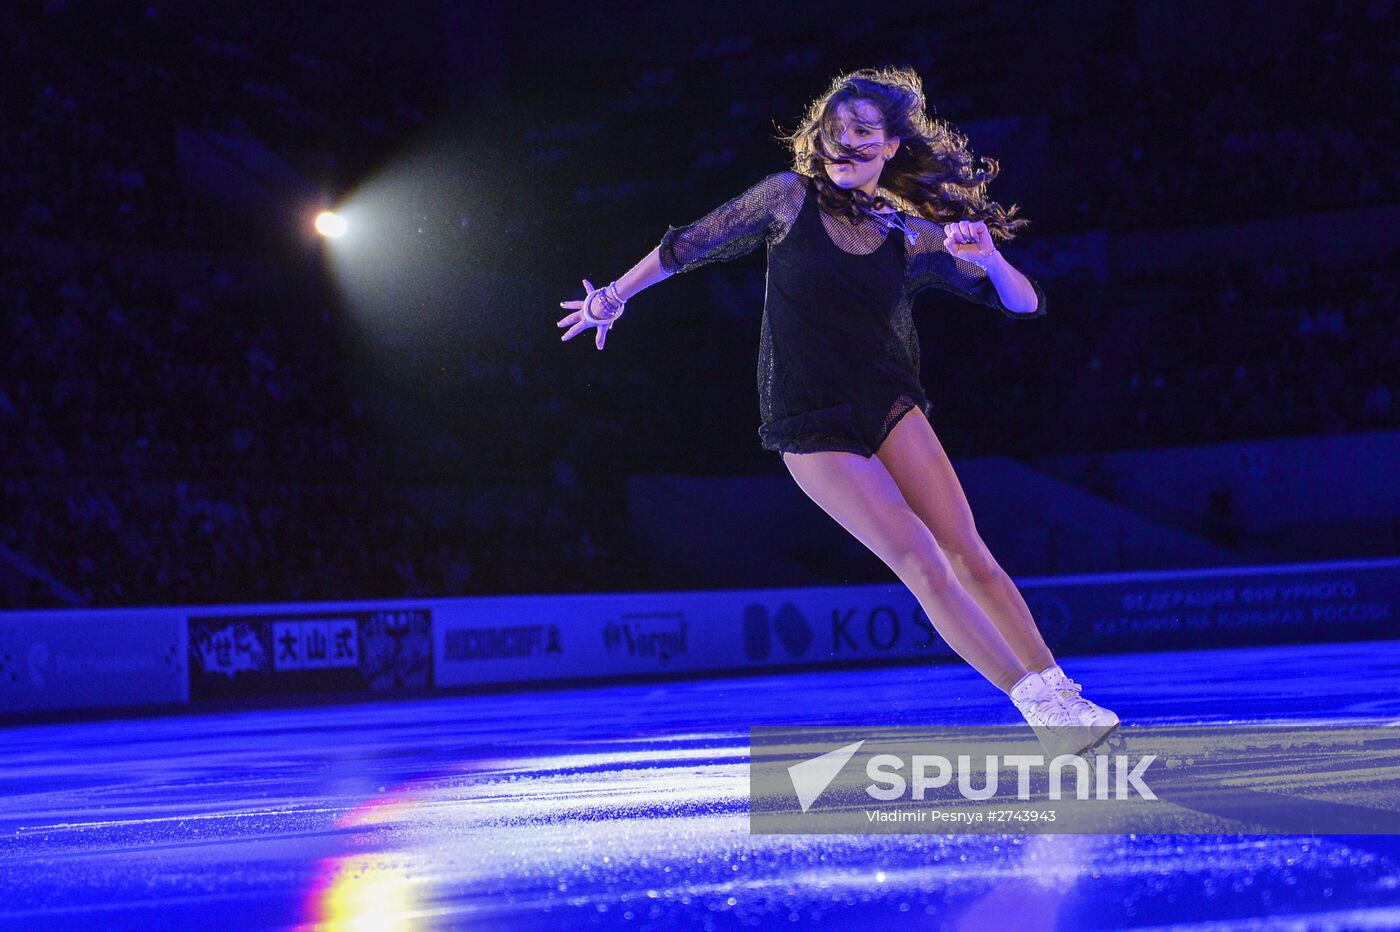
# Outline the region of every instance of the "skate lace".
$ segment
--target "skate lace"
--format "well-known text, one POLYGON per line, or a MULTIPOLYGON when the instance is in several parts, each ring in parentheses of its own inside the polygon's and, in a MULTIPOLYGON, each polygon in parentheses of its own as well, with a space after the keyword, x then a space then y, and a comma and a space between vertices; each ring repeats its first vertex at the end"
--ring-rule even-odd
POLYGON ((1082 685, 1072 680, 1066 680, 1058 689, 1061 694, 1062 702, 1076 715, 1081 712, 1094 712, 1096 708, 1094 704, 1080 696, 1082 685))
POLYGON ((1079 725, 1078 721, 1055 694, 1051 692, 1030 702, 1029 709, 1037 717, 1039 721, 1048 726, 1072 726, 1079 725))

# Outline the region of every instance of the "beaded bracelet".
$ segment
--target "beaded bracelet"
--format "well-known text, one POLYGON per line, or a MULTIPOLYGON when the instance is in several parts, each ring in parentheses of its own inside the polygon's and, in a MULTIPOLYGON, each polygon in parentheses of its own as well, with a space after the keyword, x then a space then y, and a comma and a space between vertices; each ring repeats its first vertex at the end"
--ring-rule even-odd
POLYGON ((999 250, 993 249, 993 251, 986 256, 976 259, 964 258, 964 260, 986 272, 988 264, 999 254, 999 250))
POLYGON ((626 301, 620 298, 616 289, 616 282, 614 281, 602 289, 595 290, 589 297, 598 296, 598 300, 602 302, 604 310, 603 315, 597 316, 589 312, 587 299, 580 309, 583 317, 592 324, 597 325, 611 322, 621 316, 625 309, 626 301))

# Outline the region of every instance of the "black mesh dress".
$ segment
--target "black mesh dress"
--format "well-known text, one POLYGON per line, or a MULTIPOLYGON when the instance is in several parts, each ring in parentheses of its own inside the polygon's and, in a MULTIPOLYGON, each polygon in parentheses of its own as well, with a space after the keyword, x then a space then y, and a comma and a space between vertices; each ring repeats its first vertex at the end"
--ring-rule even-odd
POLYGON ((709 263, 737 258, 767 243, 768 266, 757 375, 761 422, 758 430, 763 449, 801 453, 835 449, 871 457, 903 414, 916 405, 927 415, 931 407, 920 383, 919 344, 911 314, 911 298, 925 287, 939 287, 1018 319, 1045 315, 1045 293, 1032 278, 1038 305, 1032 313, 1007 311, 986 272, 944 250, 942 225, 901 211, 900 217, 919 238, 909 245, 904 234, 868 217, 855 224, 820 209, 813 179, 789 170, 767 176, 741 194, 685 227, 669 227, 658 246, 661 265, 669 273, 685 272, 709 263))

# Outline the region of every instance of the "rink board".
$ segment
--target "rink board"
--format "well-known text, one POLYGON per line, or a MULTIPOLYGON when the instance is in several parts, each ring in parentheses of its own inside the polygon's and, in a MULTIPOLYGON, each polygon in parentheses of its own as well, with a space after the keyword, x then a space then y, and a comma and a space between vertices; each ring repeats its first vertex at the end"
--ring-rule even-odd
MULTIPOLYGON (((496 596, 458 599, 20 612, 0 614, 0 713, 187 703, 246 696, 295 697, 318 693, 360 692, 378 697, 478 686, 836 666, 875 661, 958 661, 914 596, 900 584, 790 589, 578 595, 496 596)), ((1065 655, 1356 640, 1390 637, 1400 600, 1400 559, 1191 571, 1091 575, 1017 580, 1018 587, 1052 651, 1065 655)))

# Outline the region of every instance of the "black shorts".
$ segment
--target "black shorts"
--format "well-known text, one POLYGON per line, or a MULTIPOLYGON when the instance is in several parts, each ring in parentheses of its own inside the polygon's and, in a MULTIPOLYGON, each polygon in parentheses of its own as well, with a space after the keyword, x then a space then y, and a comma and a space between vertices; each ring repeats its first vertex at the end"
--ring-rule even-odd
POLYGON ((868 458, 874 455, 899 420, 914 407, 919 407, 928 418, 931 408, 930 402, 921 395, 905 392, 894 397, 863 403, 847 403, 810 410, 793 416, 766 421, 758 430, 762 448, 777 452, 806 453, 825 451, 838 451, 855 453, 868 458))

